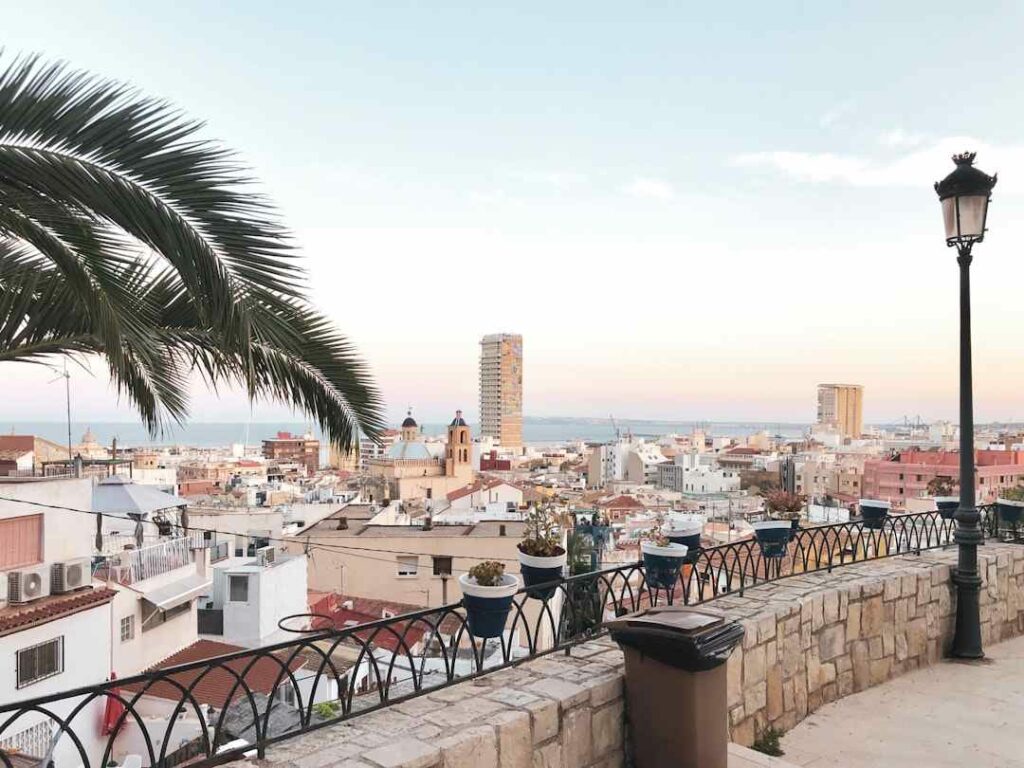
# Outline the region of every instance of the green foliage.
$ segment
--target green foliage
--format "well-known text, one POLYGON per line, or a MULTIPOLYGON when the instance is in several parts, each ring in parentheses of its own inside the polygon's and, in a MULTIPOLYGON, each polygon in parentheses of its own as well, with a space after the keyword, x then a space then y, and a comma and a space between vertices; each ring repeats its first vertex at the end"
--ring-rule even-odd
POLYGON ((522 541, 519 545, 519 549, 525 554, 540 557, 549 557, 562 554, 564 550, 560 544, 560 537, 554 516, 548 507, 543 508, 535 506, 530 509, 525 521, 526 526, 522 541))
POLYGON ((785 754, 780 745, 780 739, 782 732, 777 730, 771 726, 760 731, 752 745, 752 749, 770 756, 781 756, 785 754))
POLYGON ((656 525, 653 527, 641 533, 640 537, 642 541, 648 541, 656 546, 663 547, 668 546, 672 543, 668 537, 663 531, 663 527, 665 523, 665 518, 663 514, 658 514, 656 518, 656 525))
POLYGON ((325 701, 314 704, 312 710, 315 714, 324 719, 329 720, 338 717, 342 711, 342 706, 340 701, 325 701))
POLYGON ((95 353, 104 357, 117 391, 133 403, 152 435, 159 435, 171 420, 180 423, 189 415, 188 380, 195 373, 209 386, 238 385, 251 397, 279 401, 311 414, 332 442, 350 448, 361 431, 372 438, 382 429, 381 401, 365 365, 332 323, 308 304, 305 270, 270 202, 253 191, 250 173, 229 150, 199 136, 201 126, 164 102, 144 97, 132 88, 30 57, 15 59, 0 71, 0 361, 45 363, 57 354, 82 360, 95 353))
POLYGON ((946 496, 954 496, 958 491, 959 487, 959 483, 951 477, 937 476, 928 482, 926 489, 928 494, 933 497, 946 496))
POLYGON ((1024 486, 1020 485, 1013 488, 1006 489, 999 494, 1000 497, 1009 501, 1024 501, 1024 486))
POLYGON ((802 495, 779 490, 768 493, 765 497, 765 505, 770 516, 776 519, 792 519, 799 518, 805 504, 806 498, 802 495))
POLYGON ((504 572, 505 567, 502 563, 495 561, 485 561, 474 566, 469 570, 468 575, 476 580, 476 582, 479 586, 490 587, 500 586, 504 572))

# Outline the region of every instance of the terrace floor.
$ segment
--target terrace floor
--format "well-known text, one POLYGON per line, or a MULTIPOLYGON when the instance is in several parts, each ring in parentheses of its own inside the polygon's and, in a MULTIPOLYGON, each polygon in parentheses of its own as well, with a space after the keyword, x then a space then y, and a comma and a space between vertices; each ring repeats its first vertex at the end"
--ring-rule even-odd
POLYGON ((986 648, 987 660, 979 663, 944 662, 909 674, 822 707, 782 737, 785 762, 810 768, 857 768, 919 765, 931 768, 982 766, 989 768, 1024 768, 1024 732, 1021 728, 1021 712, 1024 707, 1024 636, 986 648))

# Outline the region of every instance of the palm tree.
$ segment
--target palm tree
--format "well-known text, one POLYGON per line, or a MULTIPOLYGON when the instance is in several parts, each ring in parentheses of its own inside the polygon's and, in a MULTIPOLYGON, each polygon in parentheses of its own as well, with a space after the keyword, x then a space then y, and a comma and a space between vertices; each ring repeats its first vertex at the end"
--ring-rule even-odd
POLYGON ((366 367, 343 336, 305 299, 305 273, 269 201, 252 192, 245 170, 225 148, 196 136, 201 126, 162 102, 142 97, 132 88, 30 57, 15 60, 0 72, 0 361, 42 362, 52 355, 103 355, 117 390, 134 404, 151 433, 162 431, 169 418, 180 423, 188 416, 188 376, 196 371, 209 386, 242 385, 251 399, 268 398, 305 410, 318 421, 327 438, 348 449, 361 432, 372 437, 382 428, 381 401, 366 367))

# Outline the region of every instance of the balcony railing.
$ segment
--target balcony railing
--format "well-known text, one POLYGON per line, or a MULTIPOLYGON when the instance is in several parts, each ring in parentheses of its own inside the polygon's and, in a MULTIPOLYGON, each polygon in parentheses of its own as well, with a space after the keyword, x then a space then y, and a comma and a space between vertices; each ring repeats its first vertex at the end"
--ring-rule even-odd
MULTIPOLYGON (((649 588, 642 563, 637 562, 553 581, 549 598, 535 599, 522 589, 514 599, 503 636, 485 641, 471 635, 462 602, 431 608, 355 626, 332 627, 328 618, 309 615, 287 617, 280 626, 296 630, 296 639, 29 700, 0 705, 0 738, 18 731, 22 716, 46 715, 55 723, 55 738, 74 742, 80 762, 87 768, 105 766, 123 750, 116 734, 134 729, 130 739, 146 766, 168 766, 175 744, 198 739, 200 758, 191 764, 210 767, 255 748, 260 757, 275 742, 465 680, 570 647, 602 633, 605 619, 661 603, 699 604, 793 575, 951 546, 955 523, 933 512, 891 516, 881 529, 866 529, 861 521, 801 529, 778 557, 766 556, 753 538, 695 551, 670 589, 649 588), (82 745, 97 742, 94 718, 84 713, 95 700, 114 700, 120 714, 93 754, 82 745), (139 703, 146 695, 170 699, 174 709, 157 730, 143 720, 147 709, 139 703), (213 687, 219 700, 202 705, 194 697, 200 684, 207 696, 213 687), (247 746, 226 748, 225 744, 242 738, 247 746), (89 741, 77 735, 92 728, 89 741)), ((995 516, 984 510, 987 534, 997 534, 995 516)), ((0 764, 12 764, 0 750, 0 764)))
POLYGON ((128 585, 149 579, 192 564, 193 560, 192 548, 196 545, 190 536, 164 540, 138 549, 125 550, 108 558, 107 565, 110 577, 119 583, 128 585))

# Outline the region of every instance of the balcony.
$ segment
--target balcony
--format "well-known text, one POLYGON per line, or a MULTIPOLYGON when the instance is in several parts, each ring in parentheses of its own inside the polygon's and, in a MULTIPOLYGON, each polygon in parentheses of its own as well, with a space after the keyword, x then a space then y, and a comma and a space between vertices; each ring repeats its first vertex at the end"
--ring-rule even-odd
MULTIPOLYGON (((86 694, 109 697, 124 689, 127 708, 116 731, 130 732, 140 698, 157 686, 179 686, 226 668, 241 670, 241 680, 225 686, 220 703, 196 713, 184 694, 177 694, 182 713, 153 738, 154 747, 136 746, 144 766, 157 765, 190 728, 199 733, 200 765, 211 765, 253 749, 269 763, 369 766, 495 766, 540 764, 582 768, 622 765, 624 754, 622 655, 602 632, 601 620, 655 603, 709 603, 745 626, 745 639, 728 660, 728 717, 736 765, 766 726, 788 731, 826 705, 940 661, 951 634, 954 593, 949 580, 952 523, 933 512, 893 516, 881 530, 866 530, 859 521, 800 530, 781 557, 765 557, 753 539, 700 550, 670 590, 647 587, 643 565, 632 563, 559 581, 554 596, 543 603, 519 592, 502 638, 483 642, 469 635, 462 604, 431 608, 362 625, 298 631, 294 640, 15 704, 0 705, 0 724, 16 714, 86 694), (240 736, 234 724, 247 722, 246 744, 224 746, 240 736), (267 662, 280 671, 266 676, 267 662)), ((982 635, 987 645, 1022 633, 1024 625, 1024 547, 991 541, 982 551, 982 635)), ((72 718, 66 726, 73 732, 93 726, 72 718)), ((109 736, 111 751, 121 761, 117 738, 109 736)), ((86 767, 100 765, 101 755, 89 755, 86 767)))
POLYGON ((159 540, 136 549, 124 549, 106 558, 106 563, 100 566, 99 573, 101 578, 105 576, 123 585, 132 585, 194 564, 193 549, 204 547, 207 543, 203 541, 201 532, 194 532, 189 535, 159 540))

